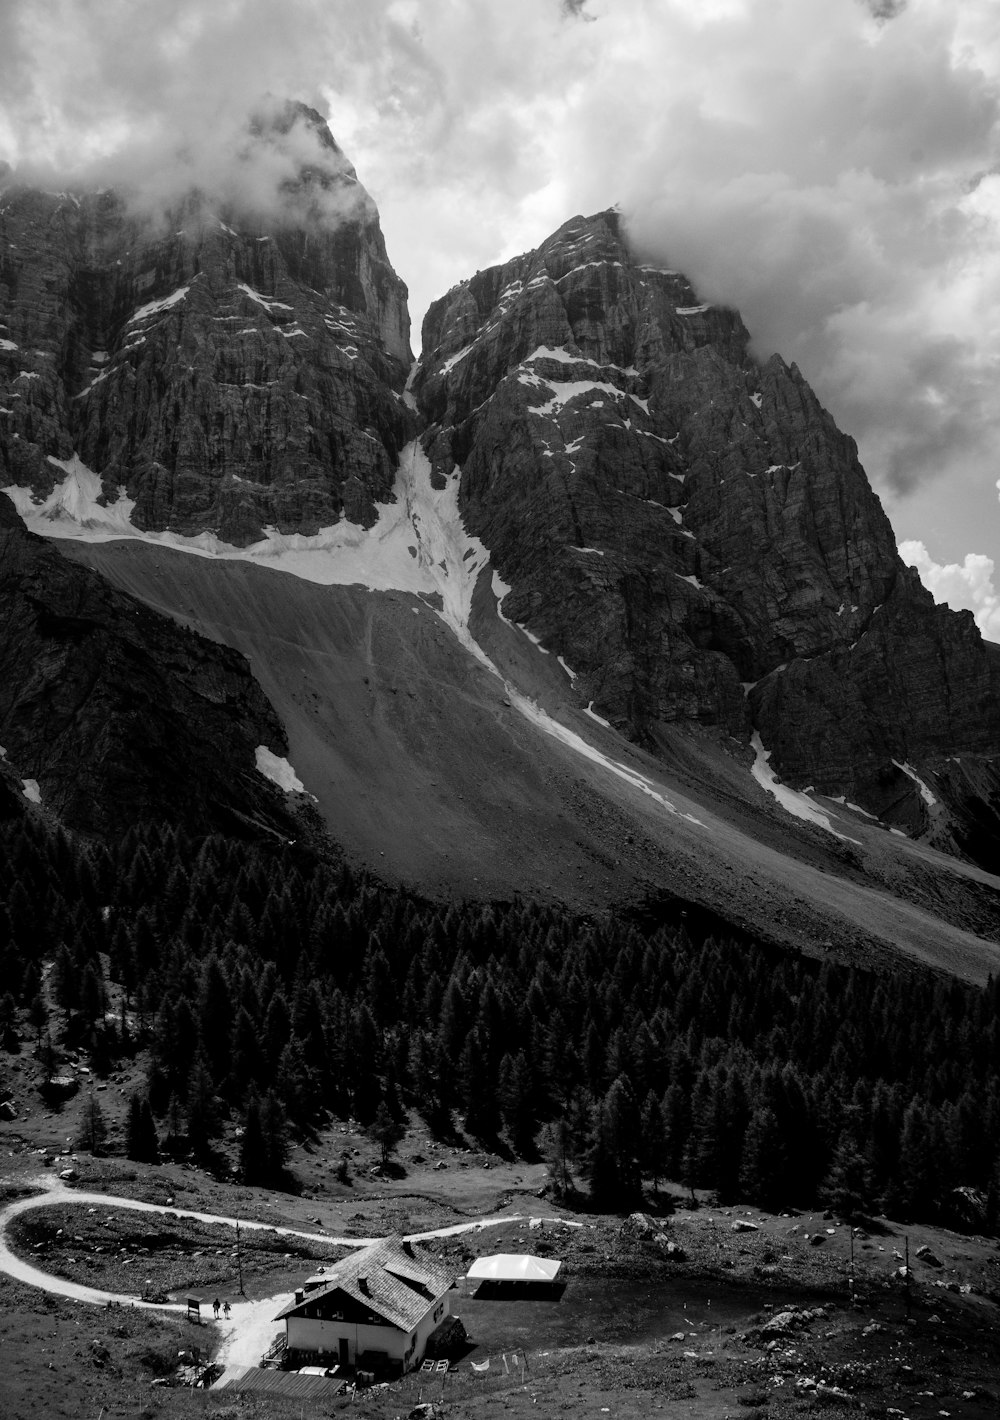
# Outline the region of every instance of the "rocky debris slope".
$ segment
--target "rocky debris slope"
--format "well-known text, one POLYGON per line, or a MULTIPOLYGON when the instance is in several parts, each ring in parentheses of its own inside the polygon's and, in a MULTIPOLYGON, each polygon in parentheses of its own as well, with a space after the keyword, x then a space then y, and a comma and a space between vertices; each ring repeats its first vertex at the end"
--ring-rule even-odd
POLYGON ((317 113, 293 103, 247 136, 257 149, 293 143, 315 157, 284 190, 279 212, 256 211, 246 203, 226 208, 193 193, 179 210, 157 218, 138 214, 114 191, 76 195, 10 188, 0 196, 0 486, 17 484, 45 496, 63 474, 49 459, 77 456, 101 477, 107 502, 128 498, 135 527, 192 534, 209 532, 240 547, 258 539, 264 526, 310 534, 344 516, 367 526, 375 520, 374 501, 390 495, 399 449, 412 434, 414 419, 401 397, 411 355, 405 288, 388 262, 375 207, 317 113))
POLYGON ((939 607, 897 555, 892 529, 847 437, 839 431, 797 369, 776 356, 759 363, 737 312, 702 302, 681 274, 643 264, 631 253, 615 212, 567 222, 538 249, 463 282, 431 307, 424 323, 422 357, 411 386, 429 426, 424 439, 439 477, 459 466, 466 526, 491 549, 502 613, 562 658, 577 696, 633 738, 655 746, 666 724, 709 727, 746 742, 756 729, 785 779, 854 801, 909 828, 927 828, 934 796, 912 771, 944 773, 948 756, 978 756, 979 792, 965 792, 962 822, 938 826, 942 841, 982 845, 999 831, 1000 784, 990 759, 1000 745, 1000 648, 983 643, 970 615, 939 607))
POLYGON ((0 495, 0 739, 4 776, 4 813, 16 807, 15 778, 21 782, 20 804, 33 803, 71 827, 87 832, 120 834, 131 823, 144 818, 166 819, 191 831, 298 836, 305 826, 293 806, 296 798, 281 791, 256 768, 258 745, 281 757, 286 751, 285 731, 239 653, 198 636, 109 585, 99 574, 68 562, 51 543, 26 531, 8 498, 0 495))

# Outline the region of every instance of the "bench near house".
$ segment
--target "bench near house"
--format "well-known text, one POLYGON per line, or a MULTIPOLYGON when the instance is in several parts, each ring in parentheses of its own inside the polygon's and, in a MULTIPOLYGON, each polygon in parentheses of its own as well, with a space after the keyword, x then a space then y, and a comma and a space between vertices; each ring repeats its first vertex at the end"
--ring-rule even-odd
POLYGON ((349 1365, 372 1371, 408 1371, 422 1361, 429 1338, 450 1314, 449 1292, 457 1278, 450 1268, 417 1246, 392 1235, 355 1252, 309 1282, 274 1320, 285 1320, 287 1352, 292 1363, 304 1364, 313 1358, 321 1364, 349 1365))

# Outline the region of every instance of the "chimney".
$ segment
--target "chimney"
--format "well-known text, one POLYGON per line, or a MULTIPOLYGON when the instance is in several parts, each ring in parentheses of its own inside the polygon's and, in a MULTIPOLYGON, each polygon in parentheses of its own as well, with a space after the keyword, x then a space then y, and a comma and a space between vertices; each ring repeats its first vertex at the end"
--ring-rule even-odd
POLYGON ((414 1255, 413 1244, 408 1240, 404 1240, 402 1246, 404 1252, 407 1256, 412 1258, 414 1255))
POLYGON ((367 1275, 359 1275, 357 1279, 357 1284, 360 1291, 364 1294, 368 1295, 368 1279, 367 1275))

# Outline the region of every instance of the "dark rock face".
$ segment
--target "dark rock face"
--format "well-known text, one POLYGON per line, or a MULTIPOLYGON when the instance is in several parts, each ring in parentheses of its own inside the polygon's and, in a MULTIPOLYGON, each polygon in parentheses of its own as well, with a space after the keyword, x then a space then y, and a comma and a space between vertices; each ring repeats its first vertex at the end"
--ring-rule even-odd
POLYGON ((102 478, 105 498, 114 503, 120 487, 136 502, 132 520, 139 528, 211 533, 240 546, 260 538, 263 528, 310 533, 342 516, 367 525, 374 520, 373 501, 390 495, 399 447, 413 434, 414 418, 400 398, 411 358, 405 287, 389 266, 375 208, 317 113, 291 104, 247 139, 258 144, 302 124, 319 137, 320 161, 306 168, 284 194, 287 216, 219 208, 194 195, 165 222, 135 216, 115 193, 76 195, 9 189, 0 201, 0 486, 18 483, 44 495, 63 474, 46 460, 74 452, 102 478))
POLYGON ((302 830, 282 793, 256 770, 255 749, 262 743, 281 756, 287 749, 284 730, 239 653, 210 642, 116 590, 97 574, 65 560, 54 545, 26 531, 8 498, 0 495, 0 737, 8 796, 14 776, 37 782, 42 807, 69 826, 86 832, 120 834, 131 823, 144 818, 167 820, 199 833, 215 829, 237 834, 297 836, 302 830))
POLYGON ((756 727, 783 777, 883 809, 903 799, 919 820, 920 788, 894 764, 959 754, 990 755, 1000 747, 1000 649, 983 643, 970 615, 939 608, 898 556, 890 525, 860 466, 854 441, 840 432, 799 373, 776 356, 759 364, 737 313, 701 303, 681 274, 643 266, 632 256, 615 213, 570 221, 534 252, 477 275, 431 306, 424 325, 422 358, 413 387, 430 427, 424 439, 439 471, 461 465, 463 505, 469 530, 482 537, 510 590, 502 614, 529 627, 581 677, 575 688, 627 734, 653 743, 663 723, 711 726, 745 740, 756 727))

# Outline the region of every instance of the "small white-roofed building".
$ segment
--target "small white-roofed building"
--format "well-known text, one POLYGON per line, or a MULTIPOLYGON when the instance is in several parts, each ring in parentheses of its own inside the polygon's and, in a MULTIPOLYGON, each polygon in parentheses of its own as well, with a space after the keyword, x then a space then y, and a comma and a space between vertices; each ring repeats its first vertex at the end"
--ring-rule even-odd
POLYGON ((519 1283, 553 1283, 561 1266, 560 1261, 523 1254, 497 1254, 477 1259, 468 1270, 467 1277, 471 1280, 519 1283))
POLYGON ((302 1289, 275 1319, 285 1321, 287 1350, 294 1361, 304 1362, 315 1357, 319 1363, 349 1365, 372 1371, 410 1370, 422 1361, 429 1338, 450 1314, 450 1291, 456 1279, 452 1269, 417 1246, 392 1235, 355 1252, 310 1280, 309 1290, 302 1289))

